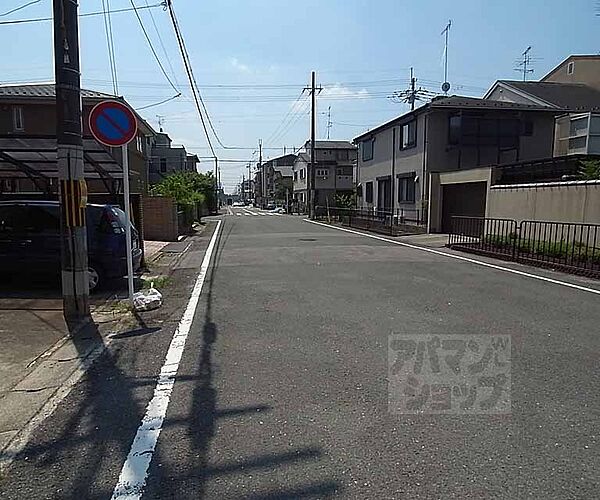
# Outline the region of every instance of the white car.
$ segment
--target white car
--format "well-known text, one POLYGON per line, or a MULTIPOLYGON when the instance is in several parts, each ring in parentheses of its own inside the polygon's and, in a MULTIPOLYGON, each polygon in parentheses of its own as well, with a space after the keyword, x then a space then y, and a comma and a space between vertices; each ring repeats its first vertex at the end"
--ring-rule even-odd
POLYGON ((239 201, 234 201, 236 202, 233 202, 232 206, 235 207, 243 207, 244 205, 243 203, 239 201))

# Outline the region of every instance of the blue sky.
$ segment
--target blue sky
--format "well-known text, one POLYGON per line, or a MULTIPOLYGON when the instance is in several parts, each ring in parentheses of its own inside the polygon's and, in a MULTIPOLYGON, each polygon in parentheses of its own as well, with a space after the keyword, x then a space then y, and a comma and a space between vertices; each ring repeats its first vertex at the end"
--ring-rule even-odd
MULTIPOLYGON (((497 78, 519 79, 514 65, 525 48, 531 44, 535 73, 529 78, 538 79, 571 53, 600 53, 600 6, 598 0, 528 0, 479 1, 471 0, 424 1, 384 0, 211 0, 173 0, 199 83, 218 134, 225 145, 249 148, 237 150, 216 149, 219 158, 257 161, 253 151, 260 137, 266 143, 265 157, 280 155, 285 147, 301 146, 310 131, 305 94, 296 102, 313 69, 324 89, 319 98, 318 138, 326 136, 327 110, 331 105, 331 139, 351 139, 368 128, 405 112, 406 105, 392 101, 387 96, 408 86, 409 68, 413 66, 420 86, 437 91, 443 78, 443 38, 440 33, 450 18, 449 80, 456 94, 481 96, 497 78)), ((155 7, 151 11, 165 48, 164 53, 148 10, 140 13, 164 66, 185 95, 177 100, 139 112, 157 128, 157 115, 164 116, 164 127, 174 140, 202 156, 210 155, 189 91, 167 12, 155 7)), ((112 16, 120 93, 136 108, 160 101, 174 94, 151 54, 132 11, 112 16)), ((0 40, 5 48, 0 64, 0 82, 7 83, 53 80, 51 22, 16 25, 0 25, 0 40)), ((112 85, 102 16, 81 19, 82 84, 86 87, 111 92, 112 85)), ((244 163, 222 162, 222 179, 227 192, 232 190, 245 171, 244 163)), ((52 0, 43 0, 0 20, 50 16, 52 0)), ((81 0, 81 13, 102 10, 102 0, 81 0)), ((28 0, 1 0, 0 15, 28 0)), ((130 7, 130 0, 109 0, 113 9, 130 7)), ((136 5, 155 4, 160 0, 135 0, 136 5)), ((203 170, 212 168, 208 159, 200 165, 203 170)))

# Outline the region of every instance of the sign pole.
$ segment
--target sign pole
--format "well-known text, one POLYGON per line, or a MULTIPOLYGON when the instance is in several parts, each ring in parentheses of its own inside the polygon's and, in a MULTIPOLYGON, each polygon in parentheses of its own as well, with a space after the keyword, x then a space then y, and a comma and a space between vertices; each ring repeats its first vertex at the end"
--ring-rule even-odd
POLYGON ((126 219, 126 252, 128 280, 128 297, 131 304, 133 304, 134 284, 132 249, 131 218, 130 189, 128 157, 128 147, 126 143, 125 145, 121 146, 122 156, 123 174, 124 200, 126 219))

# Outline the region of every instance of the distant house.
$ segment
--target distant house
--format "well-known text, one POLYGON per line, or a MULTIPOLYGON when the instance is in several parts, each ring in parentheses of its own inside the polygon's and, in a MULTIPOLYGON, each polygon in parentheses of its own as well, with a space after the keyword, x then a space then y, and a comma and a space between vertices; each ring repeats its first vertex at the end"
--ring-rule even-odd
MULTIPOLYGON (((315 190, 315 206, 336 206, 336 196, 341 195, 353 196, 354 192, 354 174, 357 158, 357 147, 348 141, 322 140, 324 141, 315 141, 315 164, 314 168, 315 190)), ((308 177, 311 171, 311 144, 308 140, 293 165, 293 185, 294 199, 302 211, 306 210, 308 199, 308 177)))
POLYGON ((582 154, 600 154, 600 55, 572 55, 562 62, 539 81, 517 81, 497 80, 483 98, 487 99, 508 102, 546 106, 557 110, 555 137, 554 156, 582 154))
POLYGON ((478 169, 482 167, 552 156, 554 121, 557 110, 545 105, 520 103, 456 96, 435 98, 429 103, 362 134, 353 140, 359 147, 357 176, 358 188, 358 205, 365 209, 398 213, 415 221, 426 224, 431 232, 448 231, 451 214, 485 216, 487 186, 490 182, 488 169, 478 169), (432 173, 462 171, 445 177, 441 183, 436 176, 436 184, 429 183, 432 173))
MULTIPOLYGON (((0 193, 40 193, 57 195, 57 184, 54 180, 57 176, 56 162, 50 159, 56 150, 56 109, 54 84, 23 84, 19 85, 0 85, 0 193)), ((82 89, 82 120, 83 126, 85 175, 90 193, 117 194, 122 188, 121 149, 102 146, 93 139, 89 130, 88 119, 91 109, 99 102, 109 99, 123 100, 122 98, 101 92, 82 89)), ((151 145, 157 132, 138 114, 138 136, 128 145, 131 194, 146 194, 148 187, 148 167, 151 145)))
POLYGON ((151 148, 151 160, 149 166, 149 180, 150 184, 155 184, 168 175, 175 172, 191 171, 196 172, 196 166, 199 161, 198 156, 187 153, 185 146, 173 146, 171 138, 164 132, 157 133, 151 148))
POLYGON ((293 165, 296 158, 296 154, 288 154, 265 161, 259 168, 260 172, 259 177, 258 195, 255 202, 260 206, 265 207, 270 203, 283 204, 292 199, 293 180, 293 165))

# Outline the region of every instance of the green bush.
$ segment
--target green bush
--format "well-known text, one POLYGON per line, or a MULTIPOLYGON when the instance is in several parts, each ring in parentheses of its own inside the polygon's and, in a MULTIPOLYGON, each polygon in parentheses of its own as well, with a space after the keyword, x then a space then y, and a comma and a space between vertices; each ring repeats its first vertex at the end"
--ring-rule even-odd
POLYGON ((151 195, 171 197, 176 200, 179 205, 194 205, 198 203, 204 203, 210 206, 214 206, 215 186, 215 181, 211 172, 206 173, 190 172, 177 172, 167 176, 151 188, 151 195))

